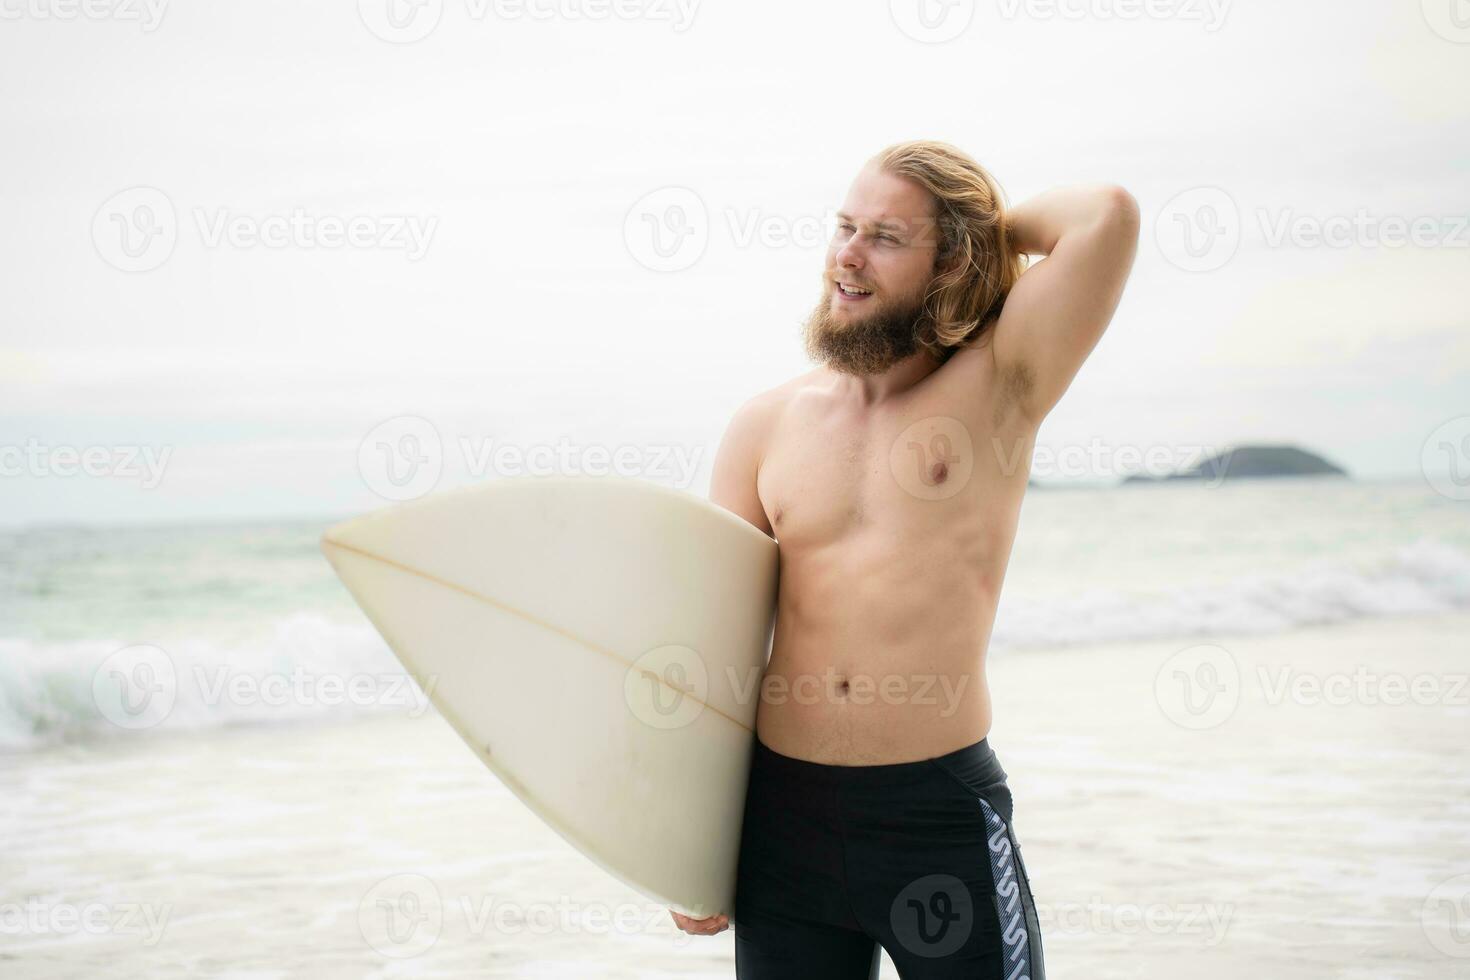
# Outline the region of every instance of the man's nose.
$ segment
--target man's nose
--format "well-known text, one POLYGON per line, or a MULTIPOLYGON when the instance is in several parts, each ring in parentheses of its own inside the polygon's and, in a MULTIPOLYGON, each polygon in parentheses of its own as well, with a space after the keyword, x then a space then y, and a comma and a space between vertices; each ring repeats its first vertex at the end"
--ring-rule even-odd
POLYGON ((848 268, 860 268, 866 263, 862 248, 856 244, 859 236, 852 236, 838 249, 834 259, 836 264, 841 267, 848 268))

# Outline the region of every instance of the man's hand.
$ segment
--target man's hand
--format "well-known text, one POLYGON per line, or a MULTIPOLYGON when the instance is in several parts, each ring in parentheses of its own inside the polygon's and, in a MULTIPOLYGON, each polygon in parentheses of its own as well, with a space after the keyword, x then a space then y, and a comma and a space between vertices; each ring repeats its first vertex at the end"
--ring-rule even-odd
POLYGON ((683 931, 692 935, 713 935, 721 932, 728 928, 728 917, 722 914, 702 919, 695 919, 681 914, 670 909, 670 913, 676 925, 683 931))

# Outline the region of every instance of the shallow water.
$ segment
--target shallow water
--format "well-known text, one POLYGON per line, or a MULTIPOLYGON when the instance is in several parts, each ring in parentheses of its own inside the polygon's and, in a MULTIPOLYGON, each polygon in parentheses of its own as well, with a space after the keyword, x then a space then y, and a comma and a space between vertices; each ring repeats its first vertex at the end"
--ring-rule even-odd
MULTIPOLYGON (((991 666, 998 724, 990 736, 1016 795, 1016 826, 1035 887, 1048 966, 1053 976, 1334 977, 1446 977, 1470 964, 1470 922, 1461 903, 1470 874, 1470 766, 1463 751, 1470 709, 1451 684, 1466 673, 1470 614, 1363 620, 1272 635, 1222 634, 1209 638, 1240 668, 1232 713, 1207 728, 1181 728, 1177 705, 1158 696, 1156 678, 1188 648, 1173 640, 998 655, 991 666), (1389 705, 1372 696, 1332 705, 1298 693, 1272 703, 1275 673, 1328 678, 1353 663, 1383 676, 1438 679, 1435 701, 1389 705)), ((712 938, 677 933, 662 907, 613 880, 530 815, 436 716, 411 719, 389 715, 330 725, 273 723, 188 733, 167 730, 0 756, 0 907, 0 962, 20 976, 231 976, 733 977, 733 929, 712 938)))

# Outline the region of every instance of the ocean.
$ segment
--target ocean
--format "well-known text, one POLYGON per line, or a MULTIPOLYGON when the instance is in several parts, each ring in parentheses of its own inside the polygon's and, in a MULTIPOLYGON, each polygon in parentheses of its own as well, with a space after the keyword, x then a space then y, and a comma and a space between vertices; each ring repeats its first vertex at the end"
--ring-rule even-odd
MULTIPOLYGON (((0 531, 0 751, 20 752, 53 744, 236 725, 330 723, 372 713, 420 714, 433 711, 343 589, 317 548, 320 532, 336 518, 290 522, 128 527, 59 526, 0 531), (101 674, 145 662, 172 675, 176 688, 163 714, 120 727, 99 702, 117 690, 101 674)), ((994 657, 1040 649, 1200 637, 1223 633, 1262 634, 1377 617, 1400 617, 1470 609, 1470 509, 1417 481, 1367 483, 1331 478, 1280 478, 1209 485, 1181 483, 1081 489, 1033 489, 1027 495, 991 641, 994 657)))

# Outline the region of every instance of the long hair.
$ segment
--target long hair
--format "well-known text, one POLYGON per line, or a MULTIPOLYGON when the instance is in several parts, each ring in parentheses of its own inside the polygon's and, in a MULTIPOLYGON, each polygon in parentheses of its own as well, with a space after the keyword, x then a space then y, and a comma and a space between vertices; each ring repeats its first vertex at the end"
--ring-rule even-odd
POLYGON ((929 191, 936 201, 938 244, 936 267, 945 270, 936 274, 926 295, 919 330, 919 342, 943 362, 960 347, 985 334, 992 317, 998 314, 1007 295, 1025 268, 1024 256, 1013 249, 1007 239, 1006 223, 1007 207, 1000 184, 976 160, 952 145, 937 141, 910 141, 889 146, 872 159, 882 171, 915 181, 929 191))

